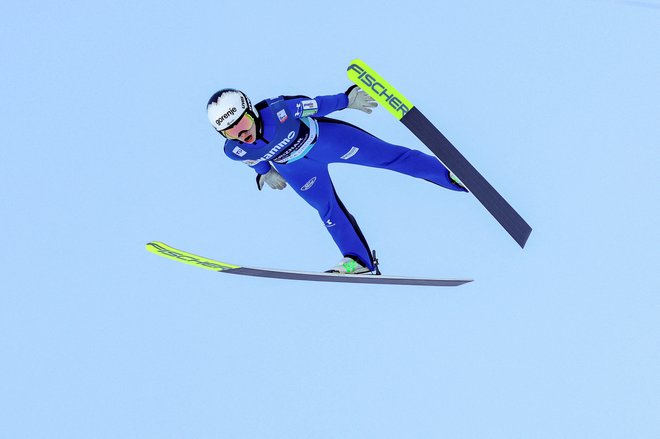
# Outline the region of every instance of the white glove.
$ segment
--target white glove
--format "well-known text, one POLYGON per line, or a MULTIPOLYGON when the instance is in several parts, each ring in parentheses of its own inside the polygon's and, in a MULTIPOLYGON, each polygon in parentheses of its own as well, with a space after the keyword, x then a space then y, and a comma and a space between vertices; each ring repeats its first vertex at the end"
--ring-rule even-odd
POLYGON ((347 108, 357 109, 366 113, 371 113, 373 108, 377 107, 377 102, 369 95, 364 91, 357 86, 358 85, 353 85, 345 92, 348 97, 348 103, 347 108))
POLYGON ((265 174, 257 174, 257 181, 258 189, 261 190, 266 182, 272 189, 280 190, 284 189, 287 185, 285 179, 279 174, 275 168, 271 167, 270 171, 265 174))

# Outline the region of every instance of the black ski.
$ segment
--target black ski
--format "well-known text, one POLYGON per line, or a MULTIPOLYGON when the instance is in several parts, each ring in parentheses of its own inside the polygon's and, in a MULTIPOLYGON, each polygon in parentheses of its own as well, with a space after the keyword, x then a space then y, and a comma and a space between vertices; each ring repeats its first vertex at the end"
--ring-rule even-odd
POLYGON ((470 279, 453 279, 419 278, 399 276, 391 276, 364 274, 352 275, 325 273, 318 273, 298 271, 259 268, 243 266, 218 261, 174 248, 162 242, 151 242, 146 244, 146 249, 150 252, 172 260, 206 269, 223 273, 267 278, 323 282, 366 284, 397 285, 424 286, 458 286, 473 281, 470 279))
POLYGON ((409 101, 399 92, 362 61, 358 59, 352 61, 347 70, 350 79, 380 103, 398 119, 430 149, 446 167, 456 175, 467 188, 505 229, 521 247, 525 246, 532 229, 529 225, 437 128, 409 101))

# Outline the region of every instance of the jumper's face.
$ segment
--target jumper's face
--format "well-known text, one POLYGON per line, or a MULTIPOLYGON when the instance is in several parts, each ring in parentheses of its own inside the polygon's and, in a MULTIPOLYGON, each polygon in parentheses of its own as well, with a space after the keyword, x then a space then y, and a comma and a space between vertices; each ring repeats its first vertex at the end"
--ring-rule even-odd
POLYGON ((245 113, 238 122, 228 129, 222 131, 222 134, 229 139, 234 139, 246 143, 253 143, 256 139, 256 125, 254 119, 247 113, 245 113))

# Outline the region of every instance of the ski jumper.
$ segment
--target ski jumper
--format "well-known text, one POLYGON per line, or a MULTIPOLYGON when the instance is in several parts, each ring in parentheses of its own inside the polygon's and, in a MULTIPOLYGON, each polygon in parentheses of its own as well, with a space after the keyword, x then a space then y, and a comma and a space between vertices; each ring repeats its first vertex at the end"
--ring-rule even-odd
POLYGON ((370 269, 375 269, 369 246, 356 221, 343 204, 335 191, 328 169, 329 163, 347 163, 391 170, 429 181, 451 190, 465 192, 466 190, 452 182, 448 171, 437 158, 418 151, 388 143, 349 123, 325 117, 329 113, 347 108, 348 98, 344 92, 336 95, 320 96, 313 99, 303 96, 281 96, 259 102, 255 107, 259 114, 257 140, 252 144, 230 139, 225 142, 224 151, 229 158, 246 163, 259 174, 267 174, 272 164, 298 195, 317 210, 323 223, 344 256, 352 258, 370 269))

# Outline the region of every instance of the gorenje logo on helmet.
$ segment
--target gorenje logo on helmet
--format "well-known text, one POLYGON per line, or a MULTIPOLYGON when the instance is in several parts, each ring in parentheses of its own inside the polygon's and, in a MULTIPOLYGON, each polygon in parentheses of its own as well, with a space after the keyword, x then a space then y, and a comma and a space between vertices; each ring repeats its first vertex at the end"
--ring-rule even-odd
POLYGON ((215 121, 217 125, 221 125, 222 121, 223 121, 229 117, 234 115, 237 111, 236 107, 233 107, 230 109, 218 119, 215 121))

